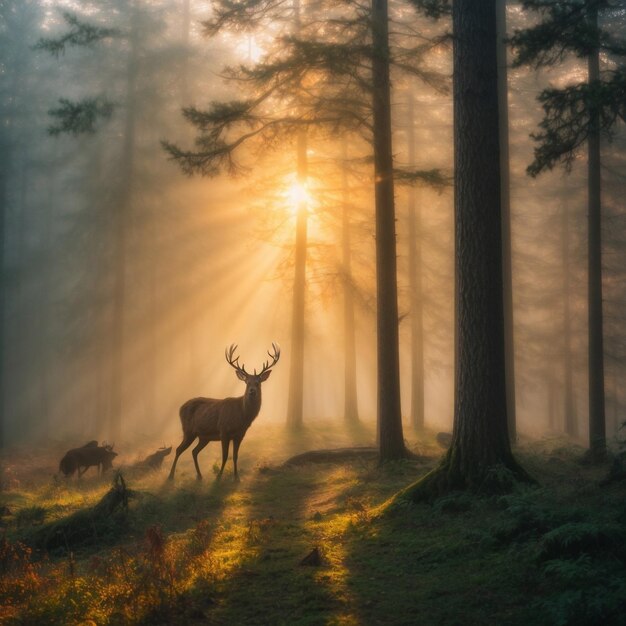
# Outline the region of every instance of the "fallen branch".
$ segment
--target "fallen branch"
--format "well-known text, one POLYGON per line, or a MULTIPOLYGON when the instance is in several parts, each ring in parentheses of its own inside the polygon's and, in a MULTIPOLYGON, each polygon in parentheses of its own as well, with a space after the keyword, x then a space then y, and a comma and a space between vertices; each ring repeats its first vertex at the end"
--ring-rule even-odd
POLYGON ((132 493, 127 487, 122 475, 118 472, 115 477, 111 489, 93 507, 77 511, 68 517, 44 525, 24 537, 23 541, 33 547, 48 551, 66 550, 70 552, 78 547, 96 543, 105 542, 109 539, 118 537, 125 526, 126 514, 128 506, 128 501, 132 493))
POLYGON ((377 459, 379 454, 378 449, 373 447, 354 447, 350 448, 326 449, 310 451, 296 455, 288 459, 283 463, 283 467, 297 466, 312 463, 340 463, 348 460, 357 459, 377 459))

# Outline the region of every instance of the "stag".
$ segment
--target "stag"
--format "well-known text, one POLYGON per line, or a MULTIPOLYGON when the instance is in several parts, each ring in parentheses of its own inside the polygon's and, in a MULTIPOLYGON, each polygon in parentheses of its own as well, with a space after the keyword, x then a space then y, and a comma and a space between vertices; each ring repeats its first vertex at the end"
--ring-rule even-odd
POLYGON ((233 441, 233 459, 235 480, 239 479, 237 467, 239 447, 248 429, 259 413, 261 405, 261 384, 271 375, 271 370, 280 359, 280 347, 272 342, 272 352, 268 352, 270 360, 263 363, 261 371, 257 374, 255 369, 253 375, 246 372, 244 365, 239 365, 239 357, 234 355, 238 347, 233 344, 225 352, 226 361, 235 369, 237 377, 247 385, 243 396, 218 399, 200 397, 189 400, 182 405, 179 412, 183 431, 183 439, 177 450, 168 479, 173 480, 178 458, 195 440, 199 440, 192 453, 198 480, 202 478, 197 458, 200 451, 211 441, 220 441, 222 448, 222 463, 218 478, 222 475, 229 453, 230 442, 233 441))

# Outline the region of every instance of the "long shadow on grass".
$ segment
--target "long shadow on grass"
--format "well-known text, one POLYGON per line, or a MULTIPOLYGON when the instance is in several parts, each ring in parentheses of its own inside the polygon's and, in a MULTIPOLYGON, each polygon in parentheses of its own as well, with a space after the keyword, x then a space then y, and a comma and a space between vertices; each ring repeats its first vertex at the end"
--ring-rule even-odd
POLYGON ((517 619, 514 612, 526 602, 526 569, 516 563, 520 556, 510 551, 509 546, 495 546, 487 541, 488 530, 501 515, 493 504, 466 494, 454 494, 448 499, 442 499, 433 505, 416 505, 395 511, 392 517, 375 518, 346 534, 345 549, 345 565, 348 572, 346 583, 353 597, 360 624, 413 624, 442 626, 464 624, 517 624, 528 623, 517 619))
POLYGON ((195 526, 204 520, 212 521, 219 520, 230 496, 239 488, 239 484, 233 481, 231 476, 224 476, 223 480, 217 480, 212 477, 206 478, 202 481, 190 480, 181 480, 177 482, 167 481, 161 484, 157 490, 143 492, 140 496, 140 501, 135 510, 135 525, 141 530, 158 523, 166 533, 183 532, 195 526))
POLYGON ((242 541, 238 547, 239 561, 221 586, 219 600, 210 617, 211 623, 228 624, 312 624, 325 623, 338 610, 338 601, 330 588, 318 581, 322 568, 302 566, 299 561, 314 548, 312 535, 307 528, 306 504, 312 493, 322 484, 320 469, 307 467, 287 470, 266 470, 250 477, 246 489, 248 500, 246 512, 240 521, 242 541))
MULTIPOLYGON (((350 587, 351 572, 346 571, 344 545, 352 527, 359 528, 366 520, 366 506, 372 494, 371 480, 377 481, 374 496, 378 503, 409 479, 404 474, 399 480, 391 473, 358 463, 316 464, 293 468, 269 469, 251 478, 247 486, 248 507, 241 523, 248 526, 239 534, 242 540, 238 547, 240 558, 221 587, 219 603, 212 612, 211 621, 215 623, 278 624, 324 624, 344 621, 348 624, 357 612, 354 607, 358 604, 350 587), (301 560, 316 547, 321 551, 321 563, 310 566, 301 565, 301 560)), ((405 464, 399 471, 415 474, 415 467, 405 464)))

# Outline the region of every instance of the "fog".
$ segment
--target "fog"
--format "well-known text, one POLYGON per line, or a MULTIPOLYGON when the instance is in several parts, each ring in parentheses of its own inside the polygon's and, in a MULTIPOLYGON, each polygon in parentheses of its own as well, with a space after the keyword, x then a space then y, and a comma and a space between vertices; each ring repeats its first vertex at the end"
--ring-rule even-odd
MULTIPOLYGON (((281 358, 263 389, 263 405, 254 429, 287 423, 292 356, 295 246, 298 214, 305 206, 307 225, 304 321, 303 422, 309 428, 344 422, 345 297, 354 304, 355 375, 359 421, 372 426, 376 419, 376 311, 373 173, 367 123, 308 128, 306 186, 298 186, 296 127, 241 143, 234 163, 211 176, 187 175, 161 142, 192 152, 198 134, 181 109, 259 95, 226 70, 280 54, 282 22, 260 32, 227 29, 210 38, 201 23, 212 17, 211 3, 195 0, 126 0, 67 2, 8 0, 0 4, 0 116, 2 243, 2 425, 4 446, 51 440, 179 443, 179 408, 188 398, 239 396, 245 388, 224 358, 224 349, 234 343, 247 371, 260 370, 274 341, 281 346, 281 358), (114 32, 86 46, 68 43, 55 54, 37 42, 56 40, 72 29, 63 12, 114 32), (91 97, 99 114, 87 132, 64 132, 62 115, 49 112, 91 97), (348 214, 350 269, 343 254, 343 210, 348 214)), ((568 431, 576 442, 587 437, 586 160, 574 160, 569 174, 559 167, 534 179, 526 174, 542 109, 535 96, 548 84, 562 85, 587 71, 583 62, 571 59, 548 70, 509 69, 511 214, 517 422, 520 436, 556 436, 568 431)), ((451 431, 453 414, 454 342, 454 290, 453 153, 450 42, 433 40, 448 27, 395 8, 398 27, 420 32, 430 43, 419 62, 442 77, 425 82, 414 74, 394 70, 392 101, 394 153, 398 170, 439 171, 447 184, 408 186, 399 173, 396 191, 402 409, 406 439, 417 439, 411 424, 412 373, 409 211, 412 194, 418 211, 423 342, 424 425, 432 431, 451 431)), ((624 218, 626 133, 621 122, 611 142, 603 141, 604 298, 607 437, 614 437, 623 418, 624 395, 624 218)), ((265 114, 281 114, 292 105, 287 94, 275 93, 265 114)), ((509 7, 509 32, 528 23, 518 6, 509 7)), ((321 75, 308 74, 307 90, 333 91, 321 75)))

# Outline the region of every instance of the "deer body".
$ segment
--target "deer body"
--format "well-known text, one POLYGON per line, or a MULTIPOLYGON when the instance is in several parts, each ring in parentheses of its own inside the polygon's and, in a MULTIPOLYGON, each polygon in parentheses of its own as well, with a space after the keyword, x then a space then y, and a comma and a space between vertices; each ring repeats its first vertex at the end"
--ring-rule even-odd
POLYGON ((280 350, 273 343, 274 353, 269 355, 273 360, 272 364, 265 363, 260 374, 248 374, 243 366, 238 366, 238 359, 232 359, 237 346, 232 346, 226 354, 226 359, 236 370, 238 378, 247 384, 244 396, 219 399, 201 397, 190 399, 182 405, 179 412, 183 431, 183 440, 176 450, 176 455, 168 478, 173 479, 178 458, 195 440, 199 440, 192 453, 198 479, 202 478, 197 459, 199 453, 210 441, 220 441, 222 445, 222 464, 218 477, 222 475, 228 457, 230 442, 233 441, 233 459, 235 479, 238 479, 237 463, 239 447, 248 429, 259 413, 261 406, 261 384, 270 376, 271 368, 279 360, 280 350))

